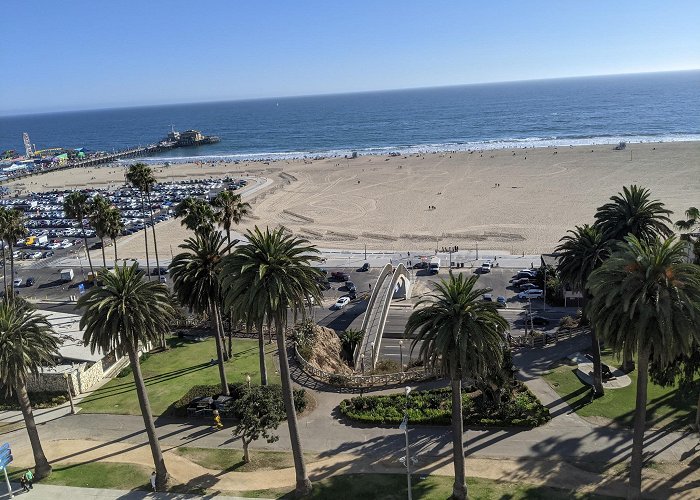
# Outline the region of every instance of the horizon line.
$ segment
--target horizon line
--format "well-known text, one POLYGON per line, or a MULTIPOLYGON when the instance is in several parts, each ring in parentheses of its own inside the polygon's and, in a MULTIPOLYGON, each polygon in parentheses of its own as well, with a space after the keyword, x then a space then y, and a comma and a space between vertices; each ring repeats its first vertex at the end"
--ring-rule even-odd
POLYGON ((562 76, 545 78, 537 78, 464 83, 440 85, 394 88, 306 94, 298 94, 282 96, 271 96, 240 98, 230 98, 195 101, 185 101, 154 104, 123 105, 87 108, 80 108, 51 111, 24 112, 4 114, 0 110, 0 119, 5 118, 69 113, 150 108, 204 104, 261 101, 268 100, 339 96, 377 93, 450 88, 472 86, 535 82, 590 78, 597 78, 668 73, 676 73, 700 71, 700 68, 689 68, 691 69, 651 71, 587 75, 562 76))

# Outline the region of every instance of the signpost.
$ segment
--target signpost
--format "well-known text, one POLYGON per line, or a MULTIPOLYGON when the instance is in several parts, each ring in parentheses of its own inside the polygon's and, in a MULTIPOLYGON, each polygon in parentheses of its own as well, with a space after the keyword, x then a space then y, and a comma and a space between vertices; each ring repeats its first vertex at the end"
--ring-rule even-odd
POLYGON ((13 492, 10 484, 6 469, 7 465, 13 461, 13 457, 11 453, 11 449, 9 443, 5 443, 0 446, 0 467, 3 470, 5 478, 9 496, 10 498, 14 498, 13 492))

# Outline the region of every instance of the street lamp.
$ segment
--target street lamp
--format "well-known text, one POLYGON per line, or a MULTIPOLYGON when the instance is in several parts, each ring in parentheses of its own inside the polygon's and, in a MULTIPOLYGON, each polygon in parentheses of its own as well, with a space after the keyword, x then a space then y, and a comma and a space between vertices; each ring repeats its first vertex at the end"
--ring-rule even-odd
POLYGON ((403 356, 403 339, 401 339, 400 341, 399 339, 400 357, 401 370, 402 372, 404 371, 403 356))
POLYGON ((407 473, 408 500, 412 500, 411 474, 410 463, 411 465, 410 452, 408 430, 408 416, 407 412, 408 408, 408 399, 411 389, 408 385, 405 388, 406 401, 406 405, 403 420, 399 427, 399 429, 404 431, 405 435, 405 452, 406 450, 405 462, 407 473))
POLYGON ((75 415, 75 410, 73 398, 71 388, 69 381, 69 377, 68 373, 64 372, 63 377, 66 382, 67 390, 68 393, 71 410, 71 414, 75 415))
POLYGON ((375 342, 371 342, 370 345, 372 352, 372 367, 374 367, 375 359, 375 342))
POLYGON ((363 352, 360 357, 361 359, 361 368, 362 374, 364 377, 365 373, 365 365, 364 361, 365 355, 363 352))

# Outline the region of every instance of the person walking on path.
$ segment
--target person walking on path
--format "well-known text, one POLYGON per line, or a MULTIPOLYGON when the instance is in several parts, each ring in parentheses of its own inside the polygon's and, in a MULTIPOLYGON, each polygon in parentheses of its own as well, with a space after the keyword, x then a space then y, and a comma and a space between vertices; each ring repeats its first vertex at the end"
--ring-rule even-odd
POLYGON ((28 486, 24 475, 22 475, 20 479, 20 485, 22 486, 23 492, 29 492, 30 490, 28 486))
POLYGON ((156 486, 156 473, 157 472, 153 471, 150 477, 150 482, 154 493, 155 492, 157 491, 156 486))

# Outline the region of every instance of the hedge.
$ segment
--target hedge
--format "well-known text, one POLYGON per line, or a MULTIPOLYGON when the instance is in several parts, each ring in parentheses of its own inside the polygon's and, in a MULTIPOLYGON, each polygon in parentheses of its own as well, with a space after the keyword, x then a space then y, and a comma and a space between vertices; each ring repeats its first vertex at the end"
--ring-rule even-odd
MULTIPOLYGON (((68 401, 67 391, 55 392, 42 391, 29 393, 29 399, 33 409, 43 409, 56 407, 68 401)), ((5 392, 4 388, 0 388, 0 411, 16 410, 20 409, 16 396, 9 397, 5 392)))
MULTIPOLYGON (((450 425, 452 405, 450 388, 433 390, 413 392, 409 397, 409 407, 405 411, 406 397, 403 393, 390 395, 357 397, 344 400, 340 403, 340 413, 354 422, 378 424, 400 424, 406 411, 410 423, 428 425, 450 425)), ((464 423, 470 425, 493 426, 511 426, 534 427, 541 425, 550 420, 549 410, 521 383, 517 383, 509 397, 503 397, 501 403, 497 405, 488 402, 479 391, 462 393, 462 406, 464 423)))
MULTIPOLYGON (((175 416, 187 416, 187 408, 194 399, 205 397, 213 397, 221 395, 221 387, 218 383, 214 385, 197 385, 193 386, 177 401, 171 406, 168 413, 175 416)), ((294 389, 293 393, 295 409, 297 413, 303 412, 307 405, 307 398, 305 389, 294 389)), ((230 396, 235 400, 241 397, 247 389, 247 384, 239 383, 229 384, 230 396)), ((280 398, 282 398, 282 389, 280 385, 273 384, 268 386, 271 390, 276 391, 280 398)), ((232 418, 236 418, 235 414, 232 418)))

